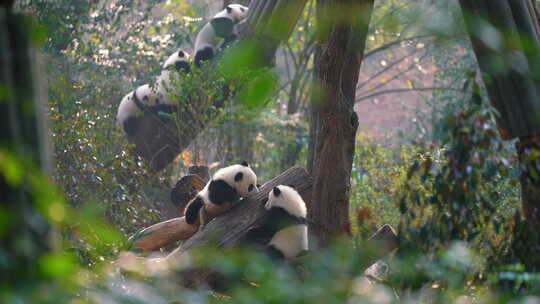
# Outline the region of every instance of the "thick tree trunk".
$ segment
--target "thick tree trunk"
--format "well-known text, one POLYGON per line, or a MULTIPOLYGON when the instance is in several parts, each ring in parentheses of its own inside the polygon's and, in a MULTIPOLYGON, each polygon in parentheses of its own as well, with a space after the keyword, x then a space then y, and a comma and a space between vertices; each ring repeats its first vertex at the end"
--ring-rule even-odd
MULTIPOLYGON (((540 30, 534 0, 501 0, 497 1, 487 0, 460 0, 464 13, 466 23, 477 59, 492 103, 501 115, 498 119, 499 128, 502 137, 507 139, 520 138, 516 145, 521 171, 522 205, 529 232, 536 234, 540 223, 540 178, 539 174, 540 152, 539 134, 540 130, 540 87, 537 80, 531 72, 536 72, 540 64, 538 53, 540 46, 540 30), (497 29, 504 40, 499 42, 500 46, 495 48, 487 43, 497 41, 488 41, 479 29, 486 27, 480 23, 482 18, 497 29), (500 63, 510 63, 501 69, 500 63), (516 56, 520 58, 519 63, 516 56)), ((493 36, 495 40, 500 38, 493 36)))
POLYGON ((522 193, 522 209, 527 222, 528 230, 533 233, 539 234, 538 229, 540 226, 540 133, 529 136, 520 138, 519 142, 516 143, 516 147, 518 155, 520 167, 520 178, 522 193))
POLYGON ((350 0, 318 0, 317 5, 318 37, 318 49, 315 56, 315 60, 312 127, 311 132, 311 150, 312 171, 315 177, 313 201, 309 214, 311 220, 310 231, 323 246, 328 245, 332 237, 348 230, 349 220, 349 201, 350 179, 358 119, 353 109, 360 65, 361 65, 369 21, 373 5, 373 0, 354 1, 350 0))
POLYGON ((40 259, 52 249, 50 241, 56 234, 51 231, 48 221, 43 217, 43 210, 48 210, 51 198, 37 195, 46 182, 41 174, 50 175, 50 151, 48 150, 44 112, 45 96, 39 83, 42 79, 35 77, 44 74, 39 69, 37 52, 33 45, 32 35, 33 23, 28 21, 30 17, 20 14, 13 14, 10 9, 14 1, 2 1, 0 5, 0 92, 0 162, 0 204, 2 215, 7 217, 2 222, 2 237, 0 237, 0 255, 2 259, 0 266, 0 286, 32 286, 43 277, 39 265, 40 259))

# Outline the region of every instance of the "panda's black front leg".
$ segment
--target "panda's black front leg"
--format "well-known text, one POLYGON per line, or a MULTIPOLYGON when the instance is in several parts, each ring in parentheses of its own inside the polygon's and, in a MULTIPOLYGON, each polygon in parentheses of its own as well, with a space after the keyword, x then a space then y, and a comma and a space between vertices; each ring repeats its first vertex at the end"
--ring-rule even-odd
POLYGON ((199 231, 204 229, 208 221, 208 214, 204 205, 199 211, 199 231))
POLYGON ((202 62, 207 61, 208 61, 214 58, 215 54, 214 55, 214 50, 211 46, 206 46, 196 52, 194 60, 197 67, 201 67, 202 62))
POLYGON ((234 33, 232 33, 232 34, 225 38, 223 42, 220 47, 222 51, 228 47, 236 41, 238 37, 238 35, 234 33))

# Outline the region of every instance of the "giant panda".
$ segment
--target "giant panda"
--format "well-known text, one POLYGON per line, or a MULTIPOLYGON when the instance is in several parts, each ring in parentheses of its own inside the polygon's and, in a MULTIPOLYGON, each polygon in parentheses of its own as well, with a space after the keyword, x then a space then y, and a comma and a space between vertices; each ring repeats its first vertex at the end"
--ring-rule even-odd
POLYGON ((270 192, 265 207, 268 211, 267 219, 263 225, 248 232, 248 240, 262 242, 266 247, 267 251, 271 257, 282 259, 291 259, 297 257, 303 252, 308 250, 308 241, 306 217, 307 211, 306 206, 304 201, 297 191, 292 187, 283 185, 275 186, 270 192))
MULTIPOLYGON (((246 197, 252 194, 258 193, 259 189, 257 183, 257 177, 246 161, 241 163, 222 168, 215 172, 211 179, 205 186, 188 205, 185 212, 185 219, 187 223, 192 225, 196 223, 201 209, 205 205, 221 205, 228 202, 232 203, 237 201, 241 197, 246 197)), ((205 224, 202 218, 200 225, 202 228, 205 224)))
POLYGON ((162 70, 156 81, 157 83, 157 89, 158 93, 165 97, 165 103, 172 104, 167 97, 167 90, 171 85, 171 73, 177 72, 188 73, 191 71, 191 58, 188 53, 180 49, 169 56, 162 66, 162 70))
POLYGON ((137 116, 141 114, 146 110, 170 112, 172 110, 167 107, 168 106, 163 104, 164 99, 162 95, 158 92, 156 88, 148 84, 146 84, 137 88, 123 97, 119 106, 116 119, 117 124, 122 127, 128 135, 133 135, 137 129, 137 116))
POLYGON ((243 19, 247 16, 248 7, 238 4, 230 4, 222 11, 217 14, 201 29, 196 37, 195 43, 194 56, 195 63, 199 68, 203 61, 211 60, 215 55, 220 42, 220 38, 225 38, 227 41, 236 36, 235 26, 243 19))

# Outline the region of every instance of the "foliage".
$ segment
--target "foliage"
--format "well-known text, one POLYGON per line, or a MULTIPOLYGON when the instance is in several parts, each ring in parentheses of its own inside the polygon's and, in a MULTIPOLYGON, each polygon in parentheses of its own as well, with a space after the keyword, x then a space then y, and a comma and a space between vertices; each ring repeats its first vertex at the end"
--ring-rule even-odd
POLYGON ((509 164, 516 160, 509 159, 505 144, 500 138, 495 126, 493 109, 480 97, 479 86, 474 86, 473 96, 466 110, 456 114, 451 113, 440 123, 445 124, 446 136, 441 139, 444 145, 440 159, 433 157, 435 150, 431 149, 421 158, 416 160, 408 173, 409 178, 419 178, 424 184, 428 183, 428 193, 423 195, 413 183, 406 183, 406 191, 399 205, 402 216, 400 224, 400 244, 413 244, 414 249, 424 253, 432 253, 447 247, 453 240, 462 240, 474 245, 477 250, 489 255, 498 255, 508 240, 499 235, 501 228, 507 219, 512 218, 518 199, 516 173, 509 164))
MULTIPOLYGON (((400 218, 400 211, 396 208, 401 198, 401 190, 408 181, 407 172, 421 151, 420 147, 413 145, 403 145, 400 152, 388 148, 377 142, 373 136, 360 132, 357 136, 357 141, 351 179, 351 190, 350 201, 351 217, 359 220, 359 227, 352 229, 358 232, 361 239, 365 240, 384 224, 389 224, 395 228, 399 222, 400 218)), ((413 182, 421 189, 427 187, 417 180, 413 182)))
MULTIPOLYGON (((29 277, 35 273, 36 281, 18 281, 18 276, 0 280, 0 302, 56 303, 60 302, 133 303, 197 302, 332 303, 354 302, 379 303, 425 301, 426 295, 439 302, 485 301, 490 302, 519 301, 525 285, 530 293, 538 293, 539 275, 516 261, 507 247, 513 233, 519 233, 519 220, 514 219, 519 198, 513 152, 497 135, 494 118, 497 114, 487 105, 484 92, 475 86, 473 99, 464 98, 471 90, 462 90, 462 80, 477 81, 470 72, 462 76, 476 64, 468 46, 452 42, 452 47, 437 39, 439 48, 432 48, 437 68, 437 80, 463 92, 439 92, 425 103, 432 105, 431 117, 418 115, 419 135, 397 149, 382 145, 367 134, 358 134, 351 184, 351 212, 356 236, 354 245, 338 243, 325 250, 315 251, 302 267, 301 276, 292 268, 270 260, 258 251, 209 249, 194 253, 179 264, 206 266, 217 269, 228 280, 220 293, 209 292, 203 287, 195 290, 180 288, 178 270, 165 273, 142 267, 142 272, 119 271, 115 262, 128 234, 161 219, 154 191, 167 193, 173 169, 157 176, 150 173, 141 160, 134 158, 120 131, 113 125, 116 107, 123 95, 138 85, 152 81, 159 72, 160 64, 167 55, 180 46, 189 48, 193 35, 205 22, 191 18, 198 12, 186 1, 167 1, 162 12, 155 15, 154 4, 126 0, 110 2, 110 6, 88 1, 27 1, 27 9, 35 12, 50 36, 46 48, 50 100, 48 112, 56 162, 53 179, 60 189, 56 190, 46 178, 11 152, 0 150, 0 174, 9 182, 26 189, 40 198, 36 215, 29 216, 38 230, 47 221, 62 238, 52 238, 60 244, 46 255, 32 256, 33 244, 23 235, 11 234, 12 238, 21 237, 15 250, 0 248, 0 270, 2 274, 19 272, 29 277), (390 264, 392 270, 387 284, 367 284, 363 276, 364 240, 385 222, 399 227, 402 247, 390 264), (33 261, 27 268, 18 268, 28 258, 33 261)), ((183 156, 192 163, 234 162, 246 159, 253 163, 263 182, 292 164, 305 162, 308 128, 305 120, 311 67, 313 7, 311 1, 298 28, 293 34, 282 61, 293 65, 278 97, 273 94, 278 81, 276 75, 265 70, 253 74, 243 71, 226 80, 227 72, 206 75, 199 70, 175 84, 175 92, 171 94, 181 107, 202 108, 223 99, 224 85, 233 82, 229 93, 240 91, 242 98, 225 104, 223 110, 211 108, 198 123, 212 123, 183 156), (202 91, 193 89, 207 76, 208 87, 202 91), (198 103, 186 103, 194 97, 198 103)), ((378 1, 373 20, 380 23, 372 28, 369 50, 381 48, 409 30, 415 35, 423 31, 405 22, 425 15, 406 1, 378 1)), ((16 224, 8 215, 12 212, 0 206, 0 235, 4 239, 16 224)), ((237 65, 233 53, 228 67, 237 65)), ((240 51, 236 60, 245 60, 240 51)), ((40 231, 44 242, 48 234, 40 231)))

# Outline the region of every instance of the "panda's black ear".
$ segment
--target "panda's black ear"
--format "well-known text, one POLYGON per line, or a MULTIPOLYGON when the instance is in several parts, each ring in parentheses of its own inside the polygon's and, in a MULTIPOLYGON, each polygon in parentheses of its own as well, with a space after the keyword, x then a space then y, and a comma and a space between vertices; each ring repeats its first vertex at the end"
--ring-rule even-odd
POLYGON ((276 196, 277 197, 281 195, 281 191, 278 187, 274 187, 273 189, 273 193, 275 197, 276 196))
POLYGON ((178 56, 181 58, 185 57, 185 53, 181 50, 178 52, 178 56))
POLYGON ((247 161, 243 161, 241 164, 242 166, 249 167, 249 163, 248 165, 247 161))
POLYGON ((232 12, 232 7, 228 6, 226 8, 228 14, 231 14, 232 12))
POLYGON ((241 181, 243 177, 243 173, 242 172, 238 172, 235 176, 234 178, 235 182, 237 182, 241 181))

